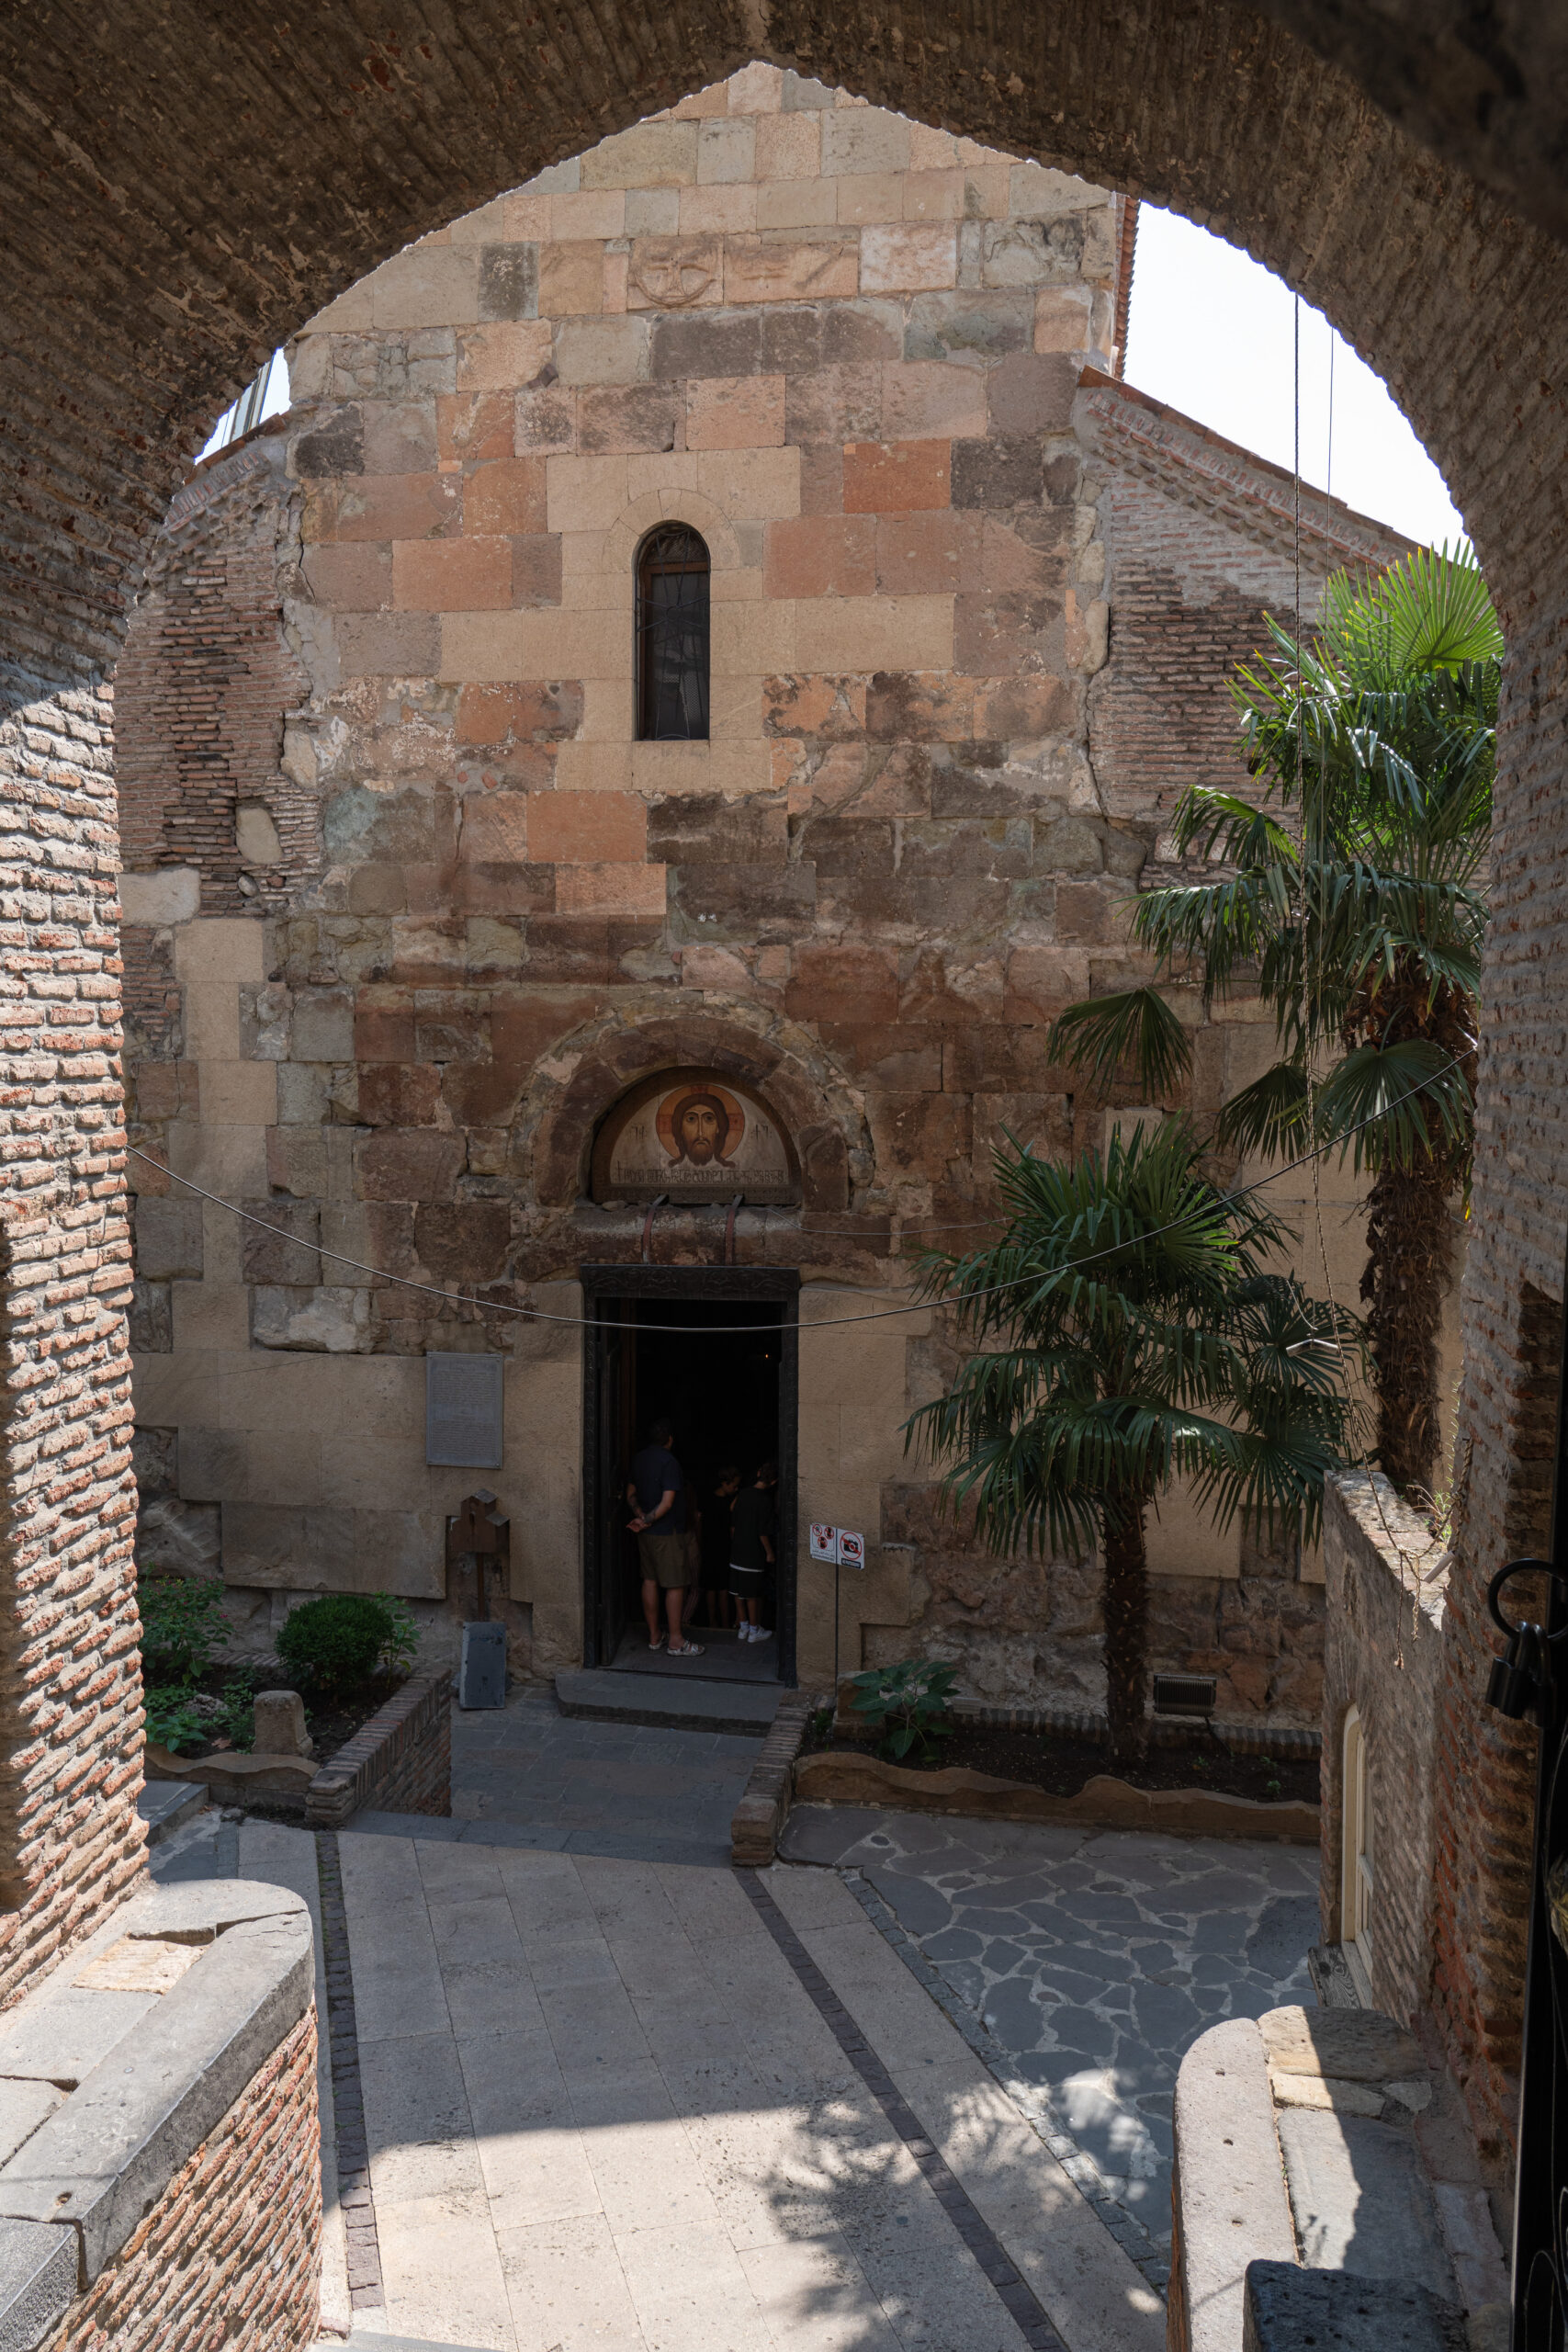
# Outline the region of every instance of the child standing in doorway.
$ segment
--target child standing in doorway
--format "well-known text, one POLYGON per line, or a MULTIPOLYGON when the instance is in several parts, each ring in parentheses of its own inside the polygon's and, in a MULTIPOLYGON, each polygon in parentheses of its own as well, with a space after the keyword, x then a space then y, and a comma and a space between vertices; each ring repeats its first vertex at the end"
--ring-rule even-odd
POLYGON ((767 1569, 774 1564, 776 1526, 773 1495, 777 1481, 777 1464, 770 1460, 760 1464, 752 1483, 737 1495, 731 1510, 729 1589, 737 1600, 739 1616, 738 1638, 744 1642, 767 1642, 772 1634, 760 1624, 760 1610, 767 1569))

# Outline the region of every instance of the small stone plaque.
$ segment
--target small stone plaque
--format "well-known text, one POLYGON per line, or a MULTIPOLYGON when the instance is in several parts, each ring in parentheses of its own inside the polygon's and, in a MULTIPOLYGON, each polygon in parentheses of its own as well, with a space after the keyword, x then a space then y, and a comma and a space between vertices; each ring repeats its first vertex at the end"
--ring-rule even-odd
POLYGON ((427 1402, 426 1464, 497 1469, 502 1465, 503 1356, 497 1354, 476 1354, 431 1351, 426 1354, 427 1402))

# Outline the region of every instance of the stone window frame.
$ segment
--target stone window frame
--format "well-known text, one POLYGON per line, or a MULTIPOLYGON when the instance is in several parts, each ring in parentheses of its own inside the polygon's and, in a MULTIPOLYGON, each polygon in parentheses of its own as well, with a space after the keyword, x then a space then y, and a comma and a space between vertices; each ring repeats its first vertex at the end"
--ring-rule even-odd
POLYGON ((710 614, 712 560, 706 540, 687 523, 662 521, 645 533, 637 547, 634 569, 634 705, 637 738, 640 741, 707 741, 711 707, 711 644, 710 614), (667 627, 670 609, 657 605, 651 587, 655 576, 678 576, 689 582, 701 577, 701 593, 686 592, 680 600, 683 637, 675 696, 686 725, 660 724, 659 672, 649 657, 650 645, 662 622, 667 627))
MULTIPOLYGON (((682 483, 646 491, 629 500, 602 534, 584 533, 573 553, 576 566, 597 572, 597 594, 619 618, 614 675, 590 683, 587 734, 629 740, 631 788, 643 792, 701 789, 739 792, 765 788, 772 779, 772 748, 764 733, 764 687, 767 675, 789 663, 762 656, 755 625, 764 607, 761 549, 743 548, 739 526, 714 500, 682 483), (634 639, 635 571, 637 550, 649 532, 662 523, 682 524, 703 538, 709 555, 709 731, 705 739, 642 741, 636 730, 634 639)), ((576 594, 593 594, 585 579, 576 594)))

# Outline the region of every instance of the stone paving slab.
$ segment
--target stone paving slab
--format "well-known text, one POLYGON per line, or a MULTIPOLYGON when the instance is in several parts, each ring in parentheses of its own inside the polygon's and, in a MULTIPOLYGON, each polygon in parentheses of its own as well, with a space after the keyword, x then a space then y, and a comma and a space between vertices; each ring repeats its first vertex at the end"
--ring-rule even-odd
MULTIPOLYGON (((761 1734, 714 1728, 694 1721, 671 1729, 637 1722, 581 1719, 565 1714, 547 1685, 513 1685, 503 1711, 453 1714, 452 1818, 420 1822, 421 1840, 481 1847, 567 1851, 611 1858, 717 1865, 728 1860, 731 1818, 761 1745, 761 1734)), ((411 1816, 366 1812, 355 1818, 355 1833, 408 1838, 411 1816)), ((626 1677, 599 1677, 625 1689, 626 1677)), ((767 1701, 770 1721, 777 1690, 767 1701)))
MULTIPOLYGON (((404 1836, 340 1836, 389 2332, 496 2352, 1023 2352, 1019 2328, 728 1869, 428 1838, 404 1836)), ((931 2132, 1036 2289, 1063 2312, 1070 2352, 1158 2352, 1161 2307, 835 1877, 775 1870, 767 1882, 931 2132), (1083 2240, 1101 2254, 1092 2292, 1082 2278, 1083 2240)))
POLYGON ((1092 2168, 1092 2181, 1161 2249, 1168 2246, 1172 2098, 1180 2056, 1208 2024, 1312 1998, 1305 1955, 1318 1934, 1316 1857, 1280 1846, 932 1817, 844 1806, 796 1806, 780 1849, 786 1860, 860 1872, 957 2007, 982 2027, 995 2073, 1092 2168))

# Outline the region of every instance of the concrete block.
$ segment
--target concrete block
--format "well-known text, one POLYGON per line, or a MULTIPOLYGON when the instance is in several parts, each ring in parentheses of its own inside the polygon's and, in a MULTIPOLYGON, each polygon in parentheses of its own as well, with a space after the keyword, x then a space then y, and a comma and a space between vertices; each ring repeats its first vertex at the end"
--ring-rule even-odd
POLYGON ((1292 2109, 1280 2111, 1276 2124, 1296 2233, 1307 2267, 1349 2271, 1364 2278, 1429 2281, 1452 2301, 1457 2291, 1435 2208, 1413 2137, 1397 2126, 1333 2112, 1292 2109))
POLYGON ((0 2352, 34 2352, 60 2320, 76 2293, 78 2268, 75 2233, 69 2228, 47 2223, 0 2222, 0 2352))
POLYGON ((1251 2262, 1247 2271, 1244 2352, 1294 2352, 1310 2344, 1322 2352, 1467 2352, 1468 2339, 1462 2312, 1413 2280, 1371 2280, 1345 2273, 1304 2268, 1280 2260, 1251 2262))
POLYGON ((80 2236, 82 2278, 89 2285, 114 2257, 184 2164, 220 2120, 314 1998, 313 1947, 309 1912, 296 1896, 291 1913, 230 1927, 164 1996, 152 1998, 138 2026, 83 2079, 73 2096, 0 2171, 0 2216, 12 2220, 69 2222, 80 2236))

